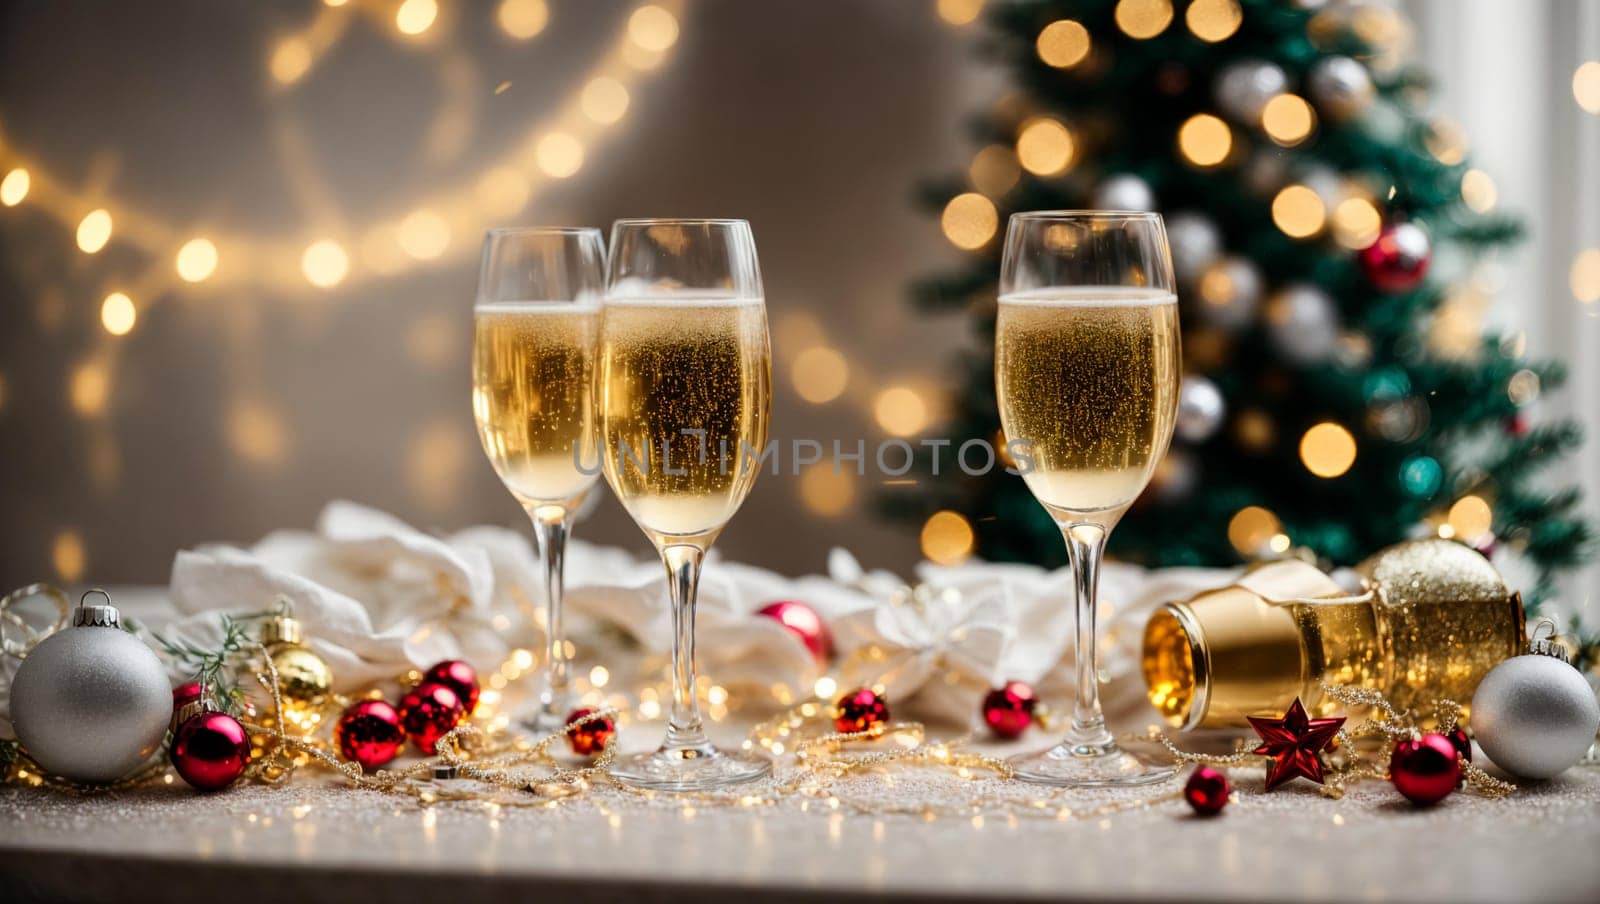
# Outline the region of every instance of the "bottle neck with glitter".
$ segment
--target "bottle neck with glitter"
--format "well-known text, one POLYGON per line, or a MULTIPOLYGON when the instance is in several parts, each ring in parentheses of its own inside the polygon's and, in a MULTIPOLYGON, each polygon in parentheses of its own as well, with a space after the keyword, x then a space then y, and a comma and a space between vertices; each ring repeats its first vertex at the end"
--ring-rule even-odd
POLYGON ((1322 683, 1379 689, 1397 708, 1425 710, 1442 697, 1464 704, 1493 665, 1522 651, 1525 627, 1520 595, 1509 590, 1487 559, 1463 545, 1446 540, 1418 540, 1387 548, 1356 567, 1364 585, 1359 593, 1349 593, 1316 568, 1292 559, 1255 567, 1234 585, 1160 607, 1146 625, 1141 661, 1150 700, 1171 724, 1187 729, 1244 726, 1250 714, 1283 712, 1297 696, 1316 714, 1325 714, 1340 705, 1323 697, 1322 683))

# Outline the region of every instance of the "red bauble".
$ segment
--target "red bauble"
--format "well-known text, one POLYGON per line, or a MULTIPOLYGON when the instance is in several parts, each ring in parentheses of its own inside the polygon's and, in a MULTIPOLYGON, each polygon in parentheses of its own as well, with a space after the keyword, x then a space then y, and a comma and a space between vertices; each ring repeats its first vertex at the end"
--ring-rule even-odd
POLYGON ((834 725, 840 733, 855 733, 862 732, 887 723, 890 717, 888 705, 883 695, 869 688, 859 688, 845 694, 836 701, 834 708, 834 725))
POLYGON ((400 713, 384 700, 363 700, 348 707, 341 716, 335 728, 335 739, 343 756, 369 771, 390 762, 398 755, 406 739, 400 713))
POLYGON ((412 690, 402 699, 399 710, 402 726, 408 738, 426 755, 435 755, 437 740, 458 725, 466 713, 459 697, 450 686, 436 682, 424 682, 412 690))
POLYGON ((427 671, 419 684, 434 682, 444 684, 456 692, 468 717, 474 713, 478 704, 480 689, 476 672, 472 666, 462 660, 446 660, 436 664, 427 671))
POLYGON ((1526 435, 1529 429, 1529 420, 1525 414, 1519 412, 1506 418, 1504 424, 1504 429, 1508 436, 1519 437, 1526 435))
POLYGON ((1457 749, 1451 739, 1444 735, 1430 732, 1419 739, 1403 740, 1396 744, 1390 760, 1390 778, 1396 789, 1406 798, 1419 805, 1433 804, 1448 796, 1457 787, 1461 772, 1457 749))
POLYGON ((1383 227, 1376 241, 1360 253, 1359 259, 1362 270, 1369 282, 1385 292, 1400 292, 1410 290, 1419 284, 1428 270, 1432 253, 1430 237, 1422 228, 1414 223, 1400 222, 1383 227))
POLYGON ((577 708, 567 715, 566 723, 569 727, 566 732, 569 745, 574 753, 583 756, 593 756, 602 752, 606 744, 616 733, 615 721, 609 717, 594 719, 576 727, 571 727, 573 723, 595 712, 593 708, 577 708))
POLYGON ((1226 775, 1219 770, 1206 766, 1200 766, 1191 774, 1184 787, 1184 798, 1199 816, 1212 816, 1220 813, 1228 802, 1231 792, 1231 785, 1226 775))
POLYGON ((196 789, 207 791, 223 789, 233 783, 242 773, 250 758, 250 745, 247 732, 237 720, 225 713, 212 711, 193 715, 179 726, 173 738, 170 752, 171 760, 180 777, 196 789))
POLYGON ((820 664, 827 662, 832 653, 832 636, 822 617, 809 605, 799 601, 785 600, 768 604, 757 611, 758 615, 773 618, 797 636, 820 664))
POLYGON ((989 691, 982 703, 982 712, 985 722, 993 733, 1002 738, 1013 739, 1020 736, 1033 722, 1037 697, 1030 685, 1020 681, 1009 681, 999 688, 989 691))

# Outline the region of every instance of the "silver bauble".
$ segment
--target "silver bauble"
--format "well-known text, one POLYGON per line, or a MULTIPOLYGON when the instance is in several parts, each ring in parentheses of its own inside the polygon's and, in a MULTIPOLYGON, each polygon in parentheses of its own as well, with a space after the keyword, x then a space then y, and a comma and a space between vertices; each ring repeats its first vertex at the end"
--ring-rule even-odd
POLYGON ((26 654, 13 680, 10 693, 10 717, 23 750, 49 773, 84 783, 110 783, 129 774, 160 747, 172 714, 172 691, 165 669, 155 653, 138 638, 120 629, 117 610, 109 606, 85 606, 78 608, 74 626, 50 635, 26 654))
POLYGON ((1525 779, 1550 779, 1582 759, 1600 729, 1600 703, 1578 669, 1553 656, 1527 654, 1506 660, 1490 671, 1479 684, 1472 700, 1470 722, 1476 741, 1494 764, 1506 772, 1525 779))
POLYGON ((1327 118, 1334 120, 1348 119, 1365 111, 1371 105, 1374 95, 1374 87, 1369 71, 1359 62, 1347 56, 1331 56, 1318 61, 1312 68, 1307 77, 1308 91, 1320 112, 1327 118))
POLYGON ((1254 319, 1262 293, 1262 279, 1258 270, 1250 260, 1239 256, 1227 256, 1213 263, 1202 273, 1198 285, 1198 313, 1201 321, 1207 325, 1230 331, 1236 331, 1247 327, 1254 319))
POLYGON ((1203 376, 1191 374, 1183 377, 1180 387, 1179 402, 1175 428, 1178 435, 1183 440, 1196 443, 1205 441, 1215 434, 1223 422, 1226 406, 1221 392, 1211 380, 1203 376))
POLYGON ((1290 285, 1272 296, 1267 305, 1266 316, 1270 338, 1279 352, 1292 361, 1303 364, 1319 363, 1330 359, 1337 350, 1340 336, 1339 316, 1332 298, 1324 291, 1313 285, 1301 283, 1290 285))
POLYGON ((1239 123, 1253 125, 1259 123, 1263 109, 1272 98, 1287 91, 1289 86, 1288 79, 1283 69, 1272 63, 1261 60, 1247 59, 1230 64, 1221 71, 1215 84, 1215 95, 1218 105, 1230 118, 1239 123))
POLYGON ((1167 219, 1166 224, 1175 276, 1183 284, 1190 284, 1199 277, 1203 270, 1218 258, 1222 252, 1222 241, 1220 233, 1214 223, 1204 215, 1190 211, 1175 213, 1167 219))
POLYGON ((1118 174, 1106 178, 1096 189, 1092 198, 1093 208, 1101 210, 1154 211, 1156 204, 1153 191, 1147 182, 1138 176, 1130 174, 1118 174))

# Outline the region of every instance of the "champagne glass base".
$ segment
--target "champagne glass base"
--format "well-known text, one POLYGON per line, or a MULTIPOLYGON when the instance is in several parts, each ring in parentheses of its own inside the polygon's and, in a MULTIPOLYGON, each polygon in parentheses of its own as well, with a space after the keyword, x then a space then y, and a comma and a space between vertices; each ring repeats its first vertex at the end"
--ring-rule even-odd
POLYGON ((761 755, 726 751, 709 747, 679 750, 663 748, 657 751, 619 758, 608 770, 612 777, 625 784, 653 790, 686 792, 707 790, 756 780, 771 774, 772 761, 761 755))
POLYGON ((1068 787, 1115 787, 1145 785, 1169 779, 1177 773, 1177 764, 1160 762, 1141 757, 1115 746, 1077 748, 1063 744, 1043 752, 1015 757, 1008 761, 1015 771, 1015 777, 1028 782, 1068 787))

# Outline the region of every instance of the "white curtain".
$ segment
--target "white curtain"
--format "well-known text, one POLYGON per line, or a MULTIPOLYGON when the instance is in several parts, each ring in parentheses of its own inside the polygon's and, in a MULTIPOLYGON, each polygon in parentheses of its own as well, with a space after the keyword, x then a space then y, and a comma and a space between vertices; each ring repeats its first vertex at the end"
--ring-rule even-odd
MULTIPOLYGON (((1504 279, 1491 308, 1490 322, 1506 332, 1523 331, 1529 355, 1567 360, 1571 375, 1565 388, 1540 397, 1534 417, 1575 417, 1584 424, 1589 442, 1551 477, 1583 485, 1587 515, 1600 525, 1600 303, 1580 304, 1568 282, 1574 260, 1582 250, 1600 247, 1600 116, 1583 111, 1574 97, 1573 76, 1581 62, 1600 59, 1600 0, 1407 0, 1401 7, 1415 22, 1417 59, 1436 77, 1435 110, 1465 127, 1472 165, 1489 173, 1498 188, 1499 206, 1524 217, 1529 238, 1500 262, 1504 279)), ((1558 611, 1564 614, 1581 610, 1589 624, 1600 623, 1600 564, 1566 580, 1558 611)))

